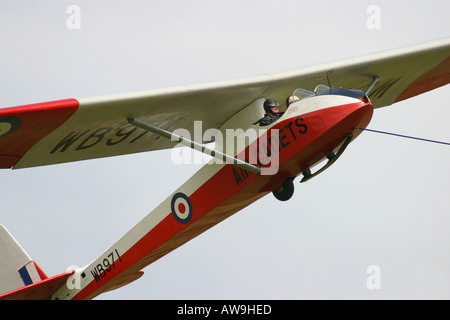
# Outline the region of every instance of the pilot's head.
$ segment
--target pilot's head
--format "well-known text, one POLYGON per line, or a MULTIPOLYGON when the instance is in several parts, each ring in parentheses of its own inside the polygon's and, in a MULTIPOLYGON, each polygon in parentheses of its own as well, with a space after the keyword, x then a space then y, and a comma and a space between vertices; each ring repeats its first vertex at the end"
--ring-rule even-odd
POLYGON ((289 107, 290 105, 291 104, 299 100, 299 98, 298 97, 293 95, 294 96, 289 96, 286 100, 286 106, 289 107))
POLYGON ((264 103, 264 109, 266 114, 271 115, 275 115, 279 113, 279 105, 277 101, 273 99, 266 99, 264 103))

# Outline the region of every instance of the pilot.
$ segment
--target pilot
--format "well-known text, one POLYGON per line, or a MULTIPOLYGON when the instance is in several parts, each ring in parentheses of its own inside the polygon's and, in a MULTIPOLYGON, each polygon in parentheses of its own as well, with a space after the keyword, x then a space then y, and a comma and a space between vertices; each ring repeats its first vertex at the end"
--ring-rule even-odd
POLYGON ((264 126, 270 125, 272 123, 278 120, 283 114, 284 113, 279 112, 279 105, 277 101, 273 99, 266 99, 263 106, 264 108, 265 113, 264 117, 256 122, 255 125, 264 126))
POLYGON ((286 99, 286 103, 287 109, 290 105, 291 104, 299 100, 299 98, 298 97, 293 95, 294 96, 290 96, 286 99))

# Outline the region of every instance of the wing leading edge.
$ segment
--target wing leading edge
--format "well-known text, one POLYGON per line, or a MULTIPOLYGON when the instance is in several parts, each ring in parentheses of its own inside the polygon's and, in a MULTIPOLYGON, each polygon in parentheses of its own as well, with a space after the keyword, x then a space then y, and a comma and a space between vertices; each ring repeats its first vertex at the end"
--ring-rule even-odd
MULTIPOLYGON (((379 80, 370 92, 370 98, 375 108, 387 106, 450 83, 450 39, 438 41, 317 66, 264 76, 231 81, 171 88, 94 98, 65 100, 35 105, 0 109, 0 168, 24 168, 170 148, 177 144, 127 123, 127 118, 135 118, 170 131, 180 128, 187 129, 194 136, 194 121, 202 121, 202 129, 221 128, 230 118, 262 97, 270 97, 283 102, 297 88, 312 90, 318 85, 326 82, 326 72, 334 70, 330 77, 333 87, 366 90, 377 76, 379 80)), ((256 119, 249 119, 249 126, 256 119)))

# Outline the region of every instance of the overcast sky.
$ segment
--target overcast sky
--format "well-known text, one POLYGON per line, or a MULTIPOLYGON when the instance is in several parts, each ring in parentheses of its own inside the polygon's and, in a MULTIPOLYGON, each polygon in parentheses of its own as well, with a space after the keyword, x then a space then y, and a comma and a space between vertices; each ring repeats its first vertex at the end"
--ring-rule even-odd
MULTIPOLYGON (((342 157, 327 171, 305 184, 295 183, 296 190, 292 199, 285 204, 268 195, 144 269, 145 276, 130 285, 103 295, 98 299, 450 299, 450 147, 365 132, 350 145, 342 157), (367 284, 369 266, 376 266, 380 272, 380 289, 369 290, 367 284)), ((279 1, 136 1, 62 1, 12 1, 0 0, 0 106, 5 107, 66 98, 80 98, 255 76, 289 70, 443 38, 450 37, 450 2, 445 0, 415 1, 279 1), (72 4, 80 10, 79 20, 73 21, 73 10, 66 11, 72 4)), ((0 171, 0 221, 50 277, 63 272, 71 265, 83 266, 94 260, 197 171, 200 165, 173 165, 169 150, 30 169, 0 171)), ((448 128, 450 87, 448 86, 386 108, 376 110, 369 128, 450 142, 450 132, 448 128)))

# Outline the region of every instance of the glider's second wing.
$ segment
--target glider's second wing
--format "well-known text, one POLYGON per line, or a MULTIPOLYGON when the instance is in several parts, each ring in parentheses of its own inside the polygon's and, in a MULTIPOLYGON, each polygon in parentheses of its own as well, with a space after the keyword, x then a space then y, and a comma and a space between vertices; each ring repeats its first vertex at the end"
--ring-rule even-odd
POLYGON ((218 84, 182 87, 87 99, 72 99, 32 105, 0 109, 0 168, 23 168, 119 155, 174 147, 176 143, 129 124, 128 118, 133 117, 164 129, 172 131, 178 128, 188 129, 194 138, 194 120, 202 121, 202 129, 219 128, 224 121, 263 94, 270 83, 270 76, 257 78, 218 84))
MULTIPOLYGON (((0 109, 0 168, 22 168, 163 149, 173 147, 176 143, 135 127, 128 123, 127 119, 132 117, 171 131, 181 127, 190 131, 192 138, 199 142, 203 133, 194 131, 194 120, 202 121, 202 130, 222 127, 234 115, 262 97, 270 97, 283 102, 297 88, 313 90, 317 85, 327 83, 326 72, 334 70, 330 77, 333 87, 366 90, 376 76, 379 80, 369 94, 374 107, 386 106, 450 83, 450 39, 425 44, 349 60, 281 73, 234 81, 189 86, 96 98, 82 99, 72 99, 26 106, 0 109)), ((259 119, 248 119, 249 125, 259 119)))

